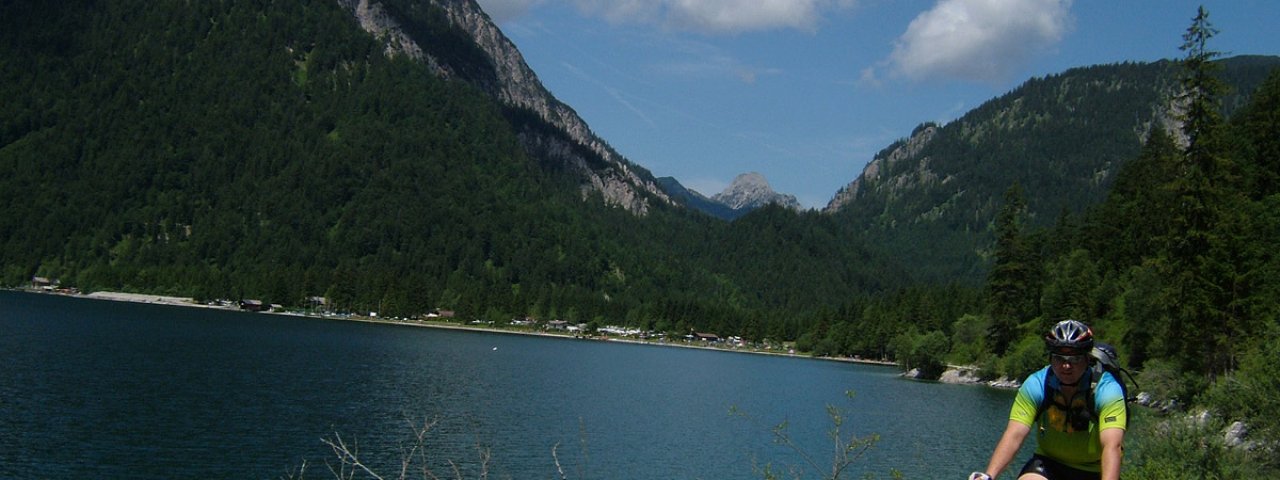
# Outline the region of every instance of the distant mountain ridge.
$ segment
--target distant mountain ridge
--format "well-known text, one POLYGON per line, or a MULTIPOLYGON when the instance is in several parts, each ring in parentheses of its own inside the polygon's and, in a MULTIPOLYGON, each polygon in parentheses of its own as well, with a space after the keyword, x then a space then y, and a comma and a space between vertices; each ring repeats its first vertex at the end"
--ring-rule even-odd
POLYGON ((700 193, 683 186, 675 177, 661 177, 657 179, 658 183, 674 201, 694 210, 702 212, 714 217, 725 220, 732 220, 741 215, 729 206, 711 199, 700 193))
POLYGON ((777 193, 773 190, 764 176, 756 172, 750 172, 738 175, 730 185, 722 192, 713 196, 712 199, 738 210, 749 210, 775 203, 793 210, 799 210, 801 206, 794 195, 777 193))
MULTIPOLYGON (((1002 193, 1016 182, 1026 191, 1029 218, 1033 225, 1049 225, 1067 212, 1076 213, 1103 201, 1120 166, 1136 156, 1148 133, 1157 128, 1180 137, 1178 111, 1172 100, 1178 87, 1178 64, 1168 60, 1152 63, 1128 63, 1083 67, 1028 81, 1008 93, 984 103, 948 125, 922 124, 909 136, 881 150, 854 180, 837 192, 824 211, 850 223, 891 256, 911 263, 920 277, 943 281, 959 278, 978 280, 984 274, 993 218, 1000 207, 1002 193)), ((1280 57, 1244 56, 1222 60, 1222 77, 1233 89, 1223 100, 1224 114, 1244 105, 1271 69, 1280 66, 1280 57)))
POLYGON ((771 204, 776 204, 794 211, 800 211, 802 207, 794 195, 778 193, 773 190, 764 176, 756 172, 749 172, 737 176, 731 184, 722 191, 709 198, 698 192, 685 187, 673 177, 664 177, 659 179, 659 183, 671 197, 691 208, 724 220, 734 220, 752 211, 771 204))

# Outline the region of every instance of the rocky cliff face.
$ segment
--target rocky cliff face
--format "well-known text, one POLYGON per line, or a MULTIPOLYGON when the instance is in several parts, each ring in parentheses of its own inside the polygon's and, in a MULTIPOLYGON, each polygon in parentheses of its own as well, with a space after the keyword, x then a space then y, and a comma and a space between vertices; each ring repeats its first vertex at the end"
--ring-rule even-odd
POLYGON ((446 76, 450 74, 432 57, 426 54, 422 49, 402 28, 400 23, 389 14, 381 4, 364 0, 337 0, 340 4, 353 14, 363 29, 384 43, 386 55, 402 54, 417 60, 427 62, 437 74, 446 76))
MULTIPOLYGON (((521 126, 520 137, 528 150, 543 161, 563 166, 567 171, 579 176, 584 197, 598 191, 607 202, 640 215, 646 214, 652 201, 671 203, 671 199, 661 190, 650 173, 626 160, 592 132, 586 123, 568 106, 559 101, 545 89, 518 50, 473 0, 422 0, 442 10, 452 26, 466 33, 489 58, 493 70, 491 78, 467 78, 507 107, 526 110, 564 135, 547 135, 543 129, 521 126)), ((451 78, 460 76, 432 51, 433 45, 423 45, 377 0, 336 0, 354 15, 364 29, 384 43, 389 55, 402 54, 426 63, 441 76, 451 78)))
POLYGON ((714 195, 711 199, 735 210, 750 210, 770 204, 776 204, 795 210, 800 210, 801 206, 794 195, 776 193, 772 189, 766 180, 761 174, 754 172, 739 175, 722 193, 714 195))
MULTIPOLYGON (((891 167, 906 159, 915 158, 936 136, 939 130, 937 125, 927 124, 917 129, 909 139, 899 141, 881 152, 865 166, 861 174, 849 184, 840 190, 825 208, 823 212, 835 212, 854 200, 865 184, 872 182, 879 182, 891 167)), ((884 185, 885 188, 900 188, 909 184, 936 181, 938 176, 929 169, 928 157, 919 162, 918 167, 908 174, 899 176, 889 185, 884 185)))

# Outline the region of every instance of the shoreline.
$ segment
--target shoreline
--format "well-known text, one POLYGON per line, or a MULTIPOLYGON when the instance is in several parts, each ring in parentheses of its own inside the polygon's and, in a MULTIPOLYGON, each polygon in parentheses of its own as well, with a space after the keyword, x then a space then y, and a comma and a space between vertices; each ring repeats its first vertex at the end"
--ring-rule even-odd
POLYGON ((104 291, 93 292, 86 294, 50 291, 27 288, 11 288, 10 291, 106 301, 211 309, 227 311, 289 316, 321 320, 344 321, 376 324, 469 331, 474 332, 533 336, 574 340, 601 341, 640 345, 697 349, 730 353, 765 355, 787 358, 806 359, 888 367, 896 367, 897 363, 884 361, 847 357, 818 357, 810 355, 746 348, 721 347, 665 341, 660 342, 607 336, 587 337, 566 334, 476 326, 437 321, 401 320, 352 315, 328 315, 281 311, 248 312, 235 306, 198 303, 195 298, 159 295, 104 291))
POLYGON ((121 302, 166 305, 199 308, 221 309, 231 311, 236 311, 240 309, 213 305, 207 305, 196 302, 194 298, 158 295, 138 294, 119 292, 108 292, 104 291, 85 294, 45 292, 30 290, 18 290, 36 293, 48 293, 75 298, 81 298, 121 302))

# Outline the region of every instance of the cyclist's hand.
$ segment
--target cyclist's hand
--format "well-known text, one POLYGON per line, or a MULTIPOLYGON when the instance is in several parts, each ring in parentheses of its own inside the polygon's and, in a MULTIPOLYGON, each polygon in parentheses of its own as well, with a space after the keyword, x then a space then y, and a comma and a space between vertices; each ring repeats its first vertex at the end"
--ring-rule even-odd
POLYGON ((983 472, 973 472, 968 478, 968 480, 992 480, 991 476, 983 472))

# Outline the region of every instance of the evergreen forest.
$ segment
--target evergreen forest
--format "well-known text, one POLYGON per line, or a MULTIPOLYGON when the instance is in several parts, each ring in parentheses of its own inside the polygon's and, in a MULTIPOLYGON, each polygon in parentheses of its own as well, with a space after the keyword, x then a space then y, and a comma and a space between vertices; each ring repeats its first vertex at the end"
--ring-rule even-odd
MULTIPOLYGON (((982 179, 997 188, 983 202, 955 206, 955 212, 990 211, 990 216, 927 216, 918 208, 876 204, 834 214, 765 207, 729 223, 661 201, 645 216, 614 207, 521 145, 520 130, 547 127, 524 111, 504 106, 467 81, 441 79, 419 62, 387 53, 334 1, 118 1, 0 2, 0 284, 17 288, 40 276, 86 291, 105 290, 177 295, 206 299, 257 299, 296 308, 323 296, 333 310, 410 317, 438 310, 501 324, 516 318, 622 325, 677 334, 704 332, 791 343, 815 355, 888 359, 935 376, 949 363, 977 365, 985 378, 1019 378, 1045 364, 1041 336, 1051 323, 1070 317, 1091 324, 1098 336, 1116 345, 1147 391, 1247 420, 1260 439, 1280 440, 1280 378, 1268 369, 1280 355, 1280 72, 1255 59, 1239 60, 1257 71, 1240 79, 1212 47, 1213 28, 1203 10, 1183 37, 1184 58, 1151 66, 1123 65, 1139 80, 1166 71, 1170 102, 1181 106, 1176 128, 1142 128, 1143 140, 1083 168, 1070 159, 1048 168, 1112 171, 1096 198, 1065 200, 1051 193, 1079 186, 1038 183, 1034 175, 982 179), (907 248, 941 232, 970 232, 949 251, 910 252, 907 248), (915 222, 912 230, 877 229, 867 219, 889 226, 915 222), (983 252, 936 269, 936 261, 983 252)), ((1086 141, 1110 120, 1073 117, 1066 108, 1060 115, 1081 127, 1041 133, 1010 150, 1024 155, 1086 141)), ((457 46, 455 58, 484 79, 484 59, 437 15, 421 14, 420 33, 457 46)), ((944 144, 934 147, 964 151, 970 144, 944 144)), ((974 128, 963 120, 942 128, 974 128)))
POLYGON ((443 80, 404 56, 389 56, 334 2, 178 2, 6 3, 0 74, 4 77, 1 133, 3 283, 18 286, 39 275, 85 291, 114 290, 177 294, 202 299, 252 299, 298 307, 311 297, 327 297, 333 310, 409 317, 444 308, 464 317, 506 322, 515 317, 635 323, 655 330, 735 332, 752 323, 755 337, 796 338, 809 311, 852 292, 873 292, 903 283, 890 261, 870 257, 842 225, 818 215, 768 210, 741 223, 727 224, 669 204, 641 217, 584 195, 574 179, 521 147, 517 130, 547 128, 526 112, 502 107, 468 82, 443 80))

